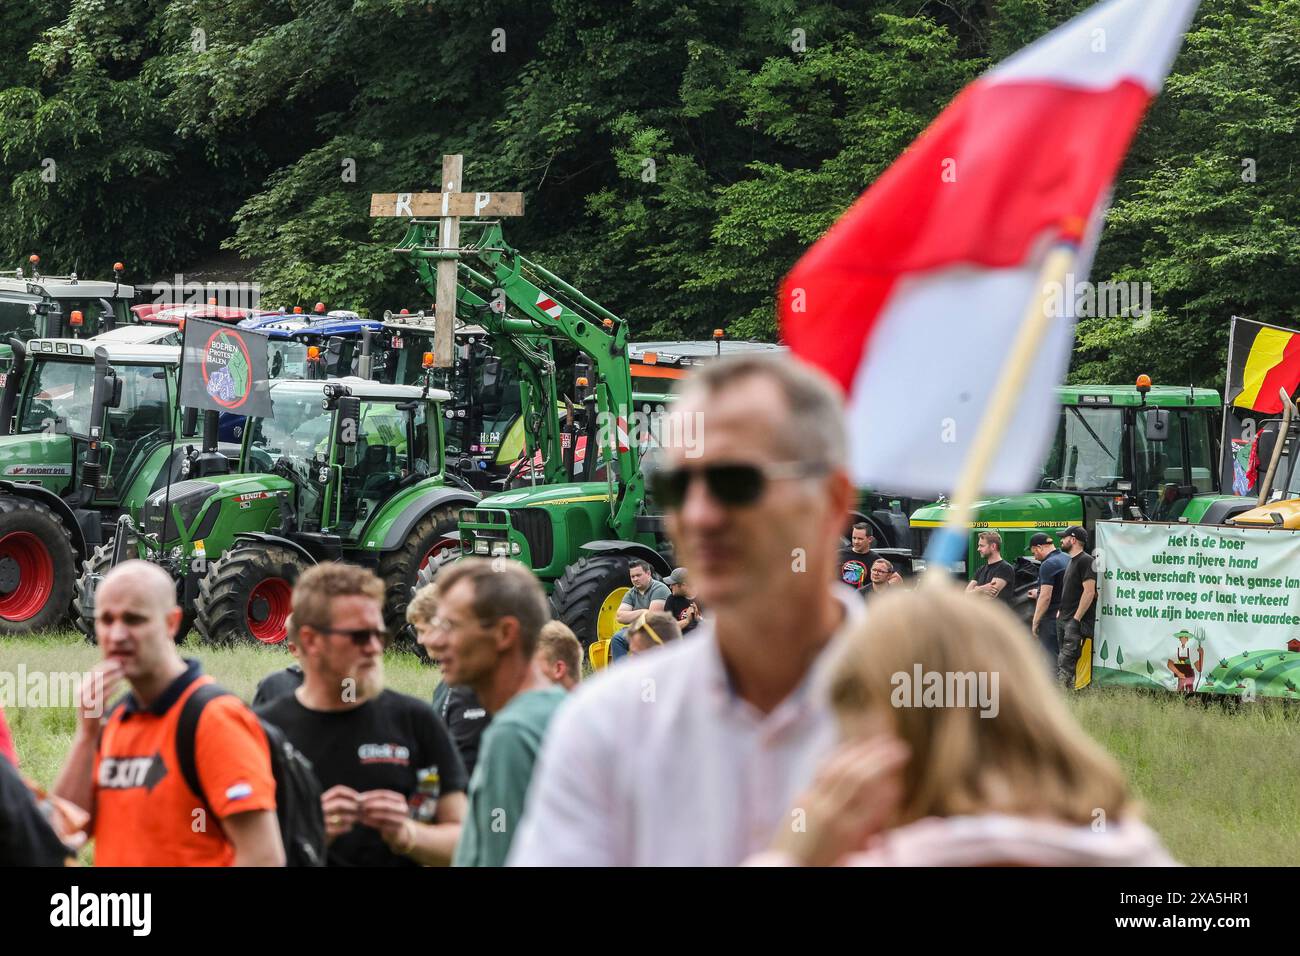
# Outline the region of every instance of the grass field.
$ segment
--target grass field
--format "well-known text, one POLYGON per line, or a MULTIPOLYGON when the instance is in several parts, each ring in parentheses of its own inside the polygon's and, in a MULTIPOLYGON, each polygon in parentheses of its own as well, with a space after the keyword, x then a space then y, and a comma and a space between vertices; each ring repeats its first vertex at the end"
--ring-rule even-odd
MULTIPOLYGON (((1193 865, 1295 865, 1300 839, 1300 708, 1263 700, 1235 709, 1170 695, 1155 695, 1120 689, 1098 689, 1073 695, 1070 706, 1084 728, 1120 761, 1151 822, 1178 861, 1193 865)), ((76 726, 71 708, 5 708, 26 773, 47 787, 53 782, 76 726)), ((53 635, 31 638, 0 638, 0 672, 16 673, 22 663, 28 672, 83 672, 98 659, 98 651, 75 635, 53 635)), ((290 662, 287 653, 276 649, 248 647, 225 650, 189 646, 185 653, 198 656, 221 684, 249 700, 260 677, 290 662)), ((436 669, 421 665, 410 652, 390 651, 386 660, 387 687, 427 699, 437 681, 436 669)))

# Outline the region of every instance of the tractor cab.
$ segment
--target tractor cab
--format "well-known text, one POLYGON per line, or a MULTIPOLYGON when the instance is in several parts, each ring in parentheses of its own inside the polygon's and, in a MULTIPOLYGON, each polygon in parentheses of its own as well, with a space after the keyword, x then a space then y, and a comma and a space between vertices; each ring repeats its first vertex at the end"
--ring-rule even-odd
POLYGON ((442 471, 439 405, 450 397, 443 391, 425 391, 414 386, 386 385, 352 377, 322 382, 280 380, 271 386, 273 416, 251 420, 246 428, 242 470, 249 474, 272 474, 286 479, 293 486, 295 531, 336 536, 342 545, 358 541, 372 516, 398 492, 442 471))
POLYGON ((62 276, 35 275, 25 278, 19 269, 17 274, 0 277, 0 370, 12 363, 11 337, 23 342, 36 338, 89 338, 132 321, 130 306, 135 294, 135 288, 117 281, 80 280, 76 275, 62 276))
MULTIPOLYGON (((1177 386, 1153 386, 1145 374, 1133 386, 1077 385, 1058 388, 1059 411, 1056 432, 1045 456, 1037 486, 1030 492, 976 501, 966 559, 955 568, 962 577, 972 577, 983 562, 977 552, 977 533, 985 529, 997 530, 1002 539, 1002 556, 1013 564, 1028 555, 1028 538, 1041 531, 1057 537, 1068 526, 1081 525, 1091 530, 1097 520, 1219 521, 1236 500, 1219 495, 1216 438, 1221 399, 1215 390, 1177 386)), ((948 505, 943 500, 914 510, 910 522, 915 555, 922 556, 935 529, 945 524, 948 505)), ((1034 562, 1028 561, 1017 570, 1017 596, 1033 585, 1034 562)))
POLYGON ((159 450, 173 439, 179 349, 163 345, 61 339, 34 339, 17 355, 15 367, 6 380, 0 412, 9 429, 0 443, 0 475, 39 484, 63 498, 80 490, 84 505, 117 503, 159 450))

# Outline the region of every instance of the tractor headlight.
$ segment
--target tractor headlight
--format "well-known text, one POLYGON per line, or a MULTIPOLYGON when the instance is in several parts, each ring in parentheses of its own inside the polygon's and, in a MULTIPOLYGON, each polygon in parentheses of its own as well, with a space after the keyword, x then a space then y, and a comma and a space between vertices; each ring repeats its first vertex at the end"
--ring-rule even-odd
POLYGON ((510 553, 513 555, 520 555, 522 550, 518 542, 510 542, 510 553))
POLYGON ((491 550, 491 555, 495 557, 503 557, 509 555, 509 549, 507 541, 497 541, 492 543, 491 550))
POLYGON ((477 555, 485 555, 489 554, 490 546, 490 542, 485 539, 477 539, 474 544, 474 553, 477 555))

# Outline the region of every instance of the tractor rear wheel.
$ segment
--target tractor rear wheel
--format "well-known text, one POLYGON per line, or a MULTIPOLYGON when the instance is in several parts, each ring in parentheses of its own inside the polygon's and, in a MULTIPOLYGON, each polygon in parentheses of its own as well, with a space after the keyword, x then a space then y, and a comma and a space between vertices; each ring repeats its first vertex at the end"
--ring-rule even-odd
POLYGON ((52 510, 42 503, 21 497, 3 496, 0 500, 0 633, 23 634, 61 626, 69 614, 77 571, 77 559, 70 532, 52 510))
POLYGON ((278 645, 286 639, 286 622, 291 610, 292 590, 299 576, 309 565, 297 552, 281 546, 250 542, 240 542, 220 558, 209 563, 207 571, 200 583, 196 607, 195 626, 202 642, 214 645, 242 644, 278 645))
POLYGON ((421 586, 421 573, 431 566, 436 566, 439 557, 443 552, 459 547, 457 528, 459 506, 435 509, 417 522, 400 549, 383 555, 377 571, 385 585, 385 601, 384 605, 385 627, 401 644, 418 648, 406 626, 406 610, 417 588, 421 586))
MULTIPOLYGON (((81 575, 74 590, 72 619, 75 627, 86 639, 88 643, 96 644, 93 618, 86 614, 83 604, 83 597, 91 576, 97 574, 102 577, 110 571, 115 539, 110 539, 107 543, 94 547, 90 558, 83 562, 81 575)), ((188 635, 194 624, 194 608, 185 606, 184 602, 180 602, 182 609, 182 617, 175 639, 177 644, 182 643, 188 635)), ((127 552, 130 557, 135 557, 137 552, 135 535, 131 535, 127 544, 127 552)))
POLYGON ((551 600, 556 618, 571 628, 585 651, 595 641, 609 639, 624 626, 616 621, 616 612, 631 585, 629 573, 629 558, 611 555, 580 559, 567 567, 553 589, 551 600))

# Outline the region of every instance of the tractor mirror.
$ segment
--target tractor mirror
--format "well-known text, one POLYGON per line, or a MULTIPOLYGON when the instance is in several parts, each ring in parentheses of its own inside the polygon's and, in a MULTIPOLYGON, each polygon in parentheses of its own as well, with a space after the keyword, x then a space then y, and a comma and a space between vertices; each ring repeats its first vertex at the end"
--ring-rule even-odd
POLYGON ((199 409, 196 407, 184 407, 182 417, 182 430, 181 434, 183 438, 191 438, 197 436, 198 426, 198 419, 199 409))
POLYGON ((111 387, 110 395, 105 404, 107 408, 117 408, 121 405, 123 393, 123 380, 114 375, 110 377, 111 387))
POLYGON ((336 438, 339 444, 347 446, 356 445, 359 427, 360 411, 360 399, 352 396, 342 396, 337 399, 336 430, 336 438))
POLYGON ((1146 438, 1148 442, 1162 442, 1167 440, 1169 431, 1169 410, 1152 408, 1147 411, 1146 422, 1146 438))

